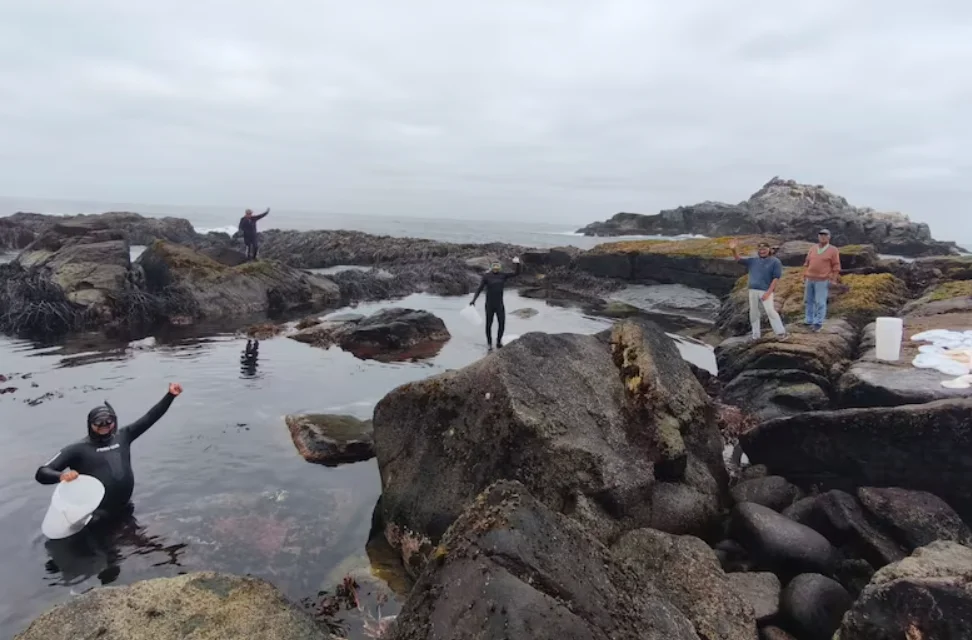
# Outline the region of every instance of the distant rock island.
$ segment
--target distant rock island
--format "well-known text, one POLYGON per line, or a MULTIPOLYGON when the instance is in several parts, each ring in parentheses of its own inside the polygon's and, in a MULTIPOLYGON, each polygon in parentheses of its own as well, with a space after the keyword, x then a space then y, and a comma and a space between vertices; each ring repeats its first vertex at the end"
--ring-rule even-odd
POLYGON ((781 237, 785 240, 813 240, 821 227, 832 231, 834 242, 839 245, 871 244, 881 253, 914 257, 957 254, 962 252, 955 243, 933 240, 928 224, 912 222, 904 213, 880 212, 870 208, 852 206, 846 199, 827 190, 821 185, 809 185, 774 177, 747 200, 735 205, 709 201, 662 211, 654 215, 621 212, 606 221, 593 223, 577 231, 588 236, 654 235, 669 236, 693 234, 715 237, 734 235, 767 234, 781 237))

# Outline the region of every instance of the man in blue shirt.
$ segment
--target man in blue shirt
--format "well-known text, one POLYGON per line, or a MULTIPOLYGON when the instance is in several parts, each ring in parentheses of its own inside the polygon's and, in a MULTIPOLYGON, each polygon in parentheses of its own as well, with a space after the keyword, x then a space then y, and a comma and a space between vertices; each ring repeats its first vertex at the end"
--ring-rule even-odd
POLYGON ((737 241, 733 239, 729 244, 735 260, 748 267, 748 288, 752 339, 757 340, 761 338, 761 321, 760 304, 764 308, 774 332, 779 339, 787 339, 788 335, 782 320, 774 305, 774 292, 777 285, 782 276, 782 264, 779 259, 771 255, 769 244, 762 242, 758 244, 758 257, 740 258, 737 241))

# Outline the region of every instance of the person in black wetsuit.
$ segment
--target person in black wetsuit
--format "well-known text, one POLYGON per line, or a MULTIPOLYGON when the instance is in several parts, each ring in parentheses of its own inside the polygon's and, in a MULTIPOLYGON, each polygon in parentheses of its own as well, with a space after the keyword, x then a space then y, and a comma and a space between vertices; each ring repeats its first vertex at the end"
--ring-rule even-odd
POLYGON ((493 263, 489 272, 483 275, 480 285, 469 306, 474 306, 479 296, 485 289, 486 293, 485 313, 486 317, 486 333, 488 346, 491 350, 493 345, 492 334, 492 328, 494 316, 497 320, 497 348, 502 348, 505 325, 505 310, 503 297, 506 281, 510 278, 517 276, 521 273, 521 262, 517 256, 513 260, 516 270, 512 273, 503 271, 500 263, 493 263))
POLYGON ((173 401, 182 391, 181 384, 172 383, 163 399, 143 416, 128 426, 118 429, 116 413, 109 404, 97 407, 89 412, 87 422, 88 434, 86 438, 59 451, 57 455, 37 470, 35 477, 39 483, 48 485, 75 480, 80 474, 89 475, 98 479, 105 487, 105 495, 94 515, 93 521, 123 512, 128 505, 134 489, 134 476, 131 464, 130 451, 131 444, 143 434, 165 414, 173 401))
POLYGON ((247 209, 239 224, 239 231, 243 238, 246 250, 247 260, 256 260, 258 248, 257 221, 269 214, 270 207, 266 211, 258 215, 254 215, 252 210, 247 209))

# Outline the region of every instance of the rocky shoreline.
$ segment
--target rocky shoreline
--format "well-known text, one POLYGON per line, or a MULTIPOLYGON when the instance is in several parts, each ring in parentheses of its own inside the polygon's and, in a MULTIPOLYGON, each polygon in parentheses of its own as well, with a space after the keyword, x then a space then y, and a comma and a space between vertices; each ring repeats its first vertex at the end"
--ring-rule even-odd
MULTIPOLYGON (((620 290, 659 283, 703 289, 722 301, 706 332, 716 346, 717 377, 686 364, 671 338, 641 314, 612 307, 620 322, 594 336, 530 333, 467 367, 393 389, 377 404, 372 422, 350 421, 347 416, 288 416, 287 424, 300 455, 322 465, 377 458, 383 492, 374 514, 374 532, 392 546, 414 583, 395 622, 382 621, 377 637, 407 640, 471 637, 567 640, 601 638, 858 640, 964 638, 972 627, 972 505, 968 489, 972 473, 972 390, 941 388, 941 376, 911 366, 919 330, 972 327, 972 257, 940 256, 908 261, 881 258, 875 246, 844 247, 844 286, 831 291, 831 317, 818 334, 795 327, 790 341, 746 340, 745 272, 731 260, 726 238, 608 243, 589 251, 444 244, 335 232, 266 232, 266 260, 237 265, 229 240, 151 237, 148 251, 133 263, 126 258, 132 231, 96 217, 41 226, 7 272, 6 301, 22 309, 32 301, 83 311, 84 327, 137 324, 117 303, 125 297, 146 322, 172 322, 243 313, 310 315, 290 337, 315 345, 337 345, 363 357, 439 345, 450 337, 439 319, 418 310, 396 309, 336 323, 318 323, 313 314, 355 300, 393 298, 421 289, 459 296, 469 292, 485 260, 521 255, 525 272, 517 284, 525 295, 607 308, 620 290), (875 359, 874 319, 887 315, 902 317, 906 326, 901 360, 893 364, 875 359), (375 267, 323 277, 303 269, 341 263, 375 267), (727 444, 741 455, 726 461, 727 444)), ((193 574, 114 589, 96 589, 43 615, 17 639, 80 635, 97 627, 101 637, 181 638, 188 627, 240 638, 328 638, 268 585, 230 576, 193 574), (254 632, 226 619, 243 606, 264 625, 254 632), (109 606, 126 595, 134 605, 128 609, 109 606)), ((778 292, 778 306, 790 324, 800 317, 799 272, 787 270, 778 292)), ((744 253, 761 240, 775 241, 787 266, 805 251, 782 234, 741 237, 744 253)))
POLYGON ((699 235, 714 237, 733 235, 754 235, 779 236, 786 240, 803 241, 814 238, 819 228, 828 228, 844 244, 873 244, 880 253, 913 257, 957 254, 962 252, 955 243, 933 240, 928 224, 912 222, 902 213, 879 212, 869 208, 850 205, 846 199, 827 190, 821 185, 809 185, 774 177, 747 200, 735 205, 708 201, 648 215, 622 212, 603 222, 595 222, 577 231, 589 236, 659 235, 664 236, 699 235))

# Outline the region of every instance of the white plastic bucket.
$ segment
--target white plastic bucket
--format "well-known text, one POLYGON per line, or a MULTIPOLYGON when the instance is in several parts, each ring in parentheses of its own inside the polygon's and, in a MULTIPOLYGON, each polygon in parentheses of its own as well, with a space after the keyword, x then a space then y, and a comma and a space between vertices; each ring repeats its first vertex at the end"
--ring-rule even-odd
POLYGON ((49 538, 54 539, 66 538, 80 531, 87 523, 105 495, 105 488, 101 482, 92 476, 81 475, 72 482, 60 482, 53 492, 50 506, 42 523, 42 533, 49 538))
POLYGON ((901 318, 879 317, 876 321, 876 355, 877 359, 887 361, 897 361, 900 357, 903 332, 903 322, 901 318))
POLYGON ((475 307, 467 304, 460 313, 461 316, 471 324, 475 326, 480 326, 482 323, 482 319, 475 307))

